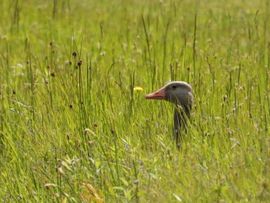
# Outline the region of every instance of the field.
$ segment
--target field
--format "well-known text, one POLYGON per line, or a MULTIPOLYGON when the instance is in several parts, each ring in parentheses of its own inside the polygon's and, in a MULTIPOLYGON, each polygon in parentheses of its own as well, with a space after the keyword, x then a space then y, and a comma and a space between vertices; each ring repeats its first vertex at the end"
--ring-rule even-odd
POLYGON ((0 202, 7 202, 270 202, 270 18, 270 2, 266 0, 167 0, 111 0, 56 0, 52 1, 30 0, 0 0, 0 23, 0 202), (181 80, 189 82, 193 87, 195 98, 189 129, 179 151, 172 138, 173 106, 169 102, 145 100, 144 95, 164 85, 171 80, 181 80))

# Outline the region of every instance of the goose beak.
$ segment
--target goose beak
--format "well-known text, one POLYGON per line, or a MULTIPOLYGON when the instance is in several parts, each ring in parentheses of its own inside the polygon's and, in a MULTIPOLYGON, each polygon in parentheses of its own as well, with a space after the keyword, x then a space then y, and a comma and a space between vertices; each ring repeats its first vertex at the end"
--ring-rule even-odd
POLYGON ((160 100, 165 99, 165 94, 166 96, 165 92, 165 88, 162 88, 152 93, 145 95, 145 98, 148 99, 153 99, 160 100))

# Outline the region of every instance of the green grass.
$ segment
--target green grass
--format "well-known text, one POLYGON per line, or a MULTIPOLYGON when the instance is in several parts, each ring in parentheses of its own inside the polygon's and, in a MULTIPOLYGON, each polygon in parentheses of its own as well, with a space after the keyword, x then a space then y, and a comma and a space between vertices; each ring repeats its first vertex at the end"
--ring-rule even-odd
POLYGON ((209 1, 181 0, 160 1, 110 0, 91 1, 87 0, 60 0, 48 1, 0 0, 0 23, 0 202, 103 202, 270 202, 270 196, 270 38, 270 3, 266 0, 251 1, 247 0, 209 1), (195 100, 191 124, 180 151, 176 148, 172 138, 173 106, 163 101, 148 101, 143 98, 145 94, 163 85, 170 80, 185 80, 193 85, 195 100), (144 91, 133 91, 134 86, 141 86, 144 91))

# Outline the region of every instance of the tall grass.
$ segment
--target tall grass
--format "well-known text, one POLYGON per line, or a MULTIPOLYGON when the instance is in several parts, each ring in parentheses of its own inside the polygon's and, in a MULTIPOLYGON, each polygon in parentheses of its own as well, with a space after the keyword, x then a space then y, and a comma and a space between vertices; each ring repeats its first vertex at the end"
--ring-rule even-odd
POLYGON ((3 202, 25 201, 30 202, 82 202, 213 202, 267 202, 270 198, 270 141, 269 130, 270 105, 269 84, 270 68, 270 43, 269 22, 270 6, 267 0, 253 1, 188 1, 146 1, 120 0, 108 1, 64 0, 44 1, 1 0, 0 5, 2 16, 0 20, 0 138, 0 197, 3 202), (169 80, 185 80, 192 84, 195 96, 191 125, 180 150, 176 148, 172 138, 172 106, 165 102, 146 102, 143 95, 159 87, 169 80), (144 91, 136 91, 135 86, 143 87, 144 91))

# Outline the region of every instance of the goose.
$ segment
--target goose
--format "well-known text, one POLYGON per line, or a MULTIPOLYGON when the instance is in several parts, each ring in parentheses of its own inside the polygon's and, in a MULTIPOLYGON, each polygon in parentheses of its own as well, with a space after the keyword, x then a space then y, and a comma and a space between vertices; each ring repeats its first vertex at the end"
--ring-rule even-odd
POLYGON ((180 138, 182 131, 186 132, 187 130, 187 122, 190 117, 193 101, 193 96, 192 89, 191 85, 186 82, 182 81, 173 81, 168 83, 164 86, 158 90, 146 95, 145 96, 146 99, 163 100, 168 101, 174 104, 175 105, 174 114, 174 120, 173 135, 176 142, 177 149, 178 148, 180 148, 181 144, 180 138))

